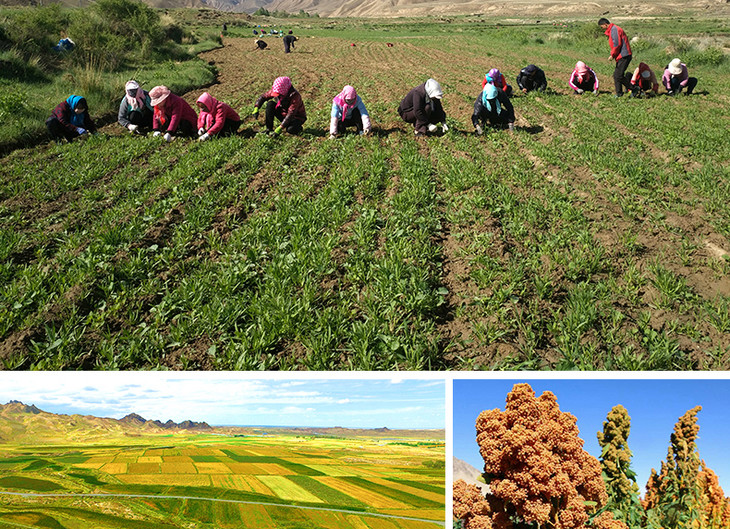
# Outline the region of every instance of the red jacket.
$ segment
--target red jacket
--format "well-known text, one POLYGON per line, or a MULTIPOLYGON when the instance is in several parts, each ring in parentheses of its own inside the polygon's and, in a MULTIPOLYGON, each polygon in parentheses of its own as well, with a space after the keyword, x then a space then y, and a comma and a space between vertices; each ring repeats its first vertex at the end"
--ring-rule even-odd
MULTIPOLYGON (((281 124, 281 128, 286 128, 292 119, 297 119, 303 124, 307 118, 305 109, 300 93, 292 86, 288 94, 284 95, 280 94, 277 99, 276 109, 279 114, 284 114, 281 124)), ((255 103, 255 107, 260 108, 263 102, 278 97, 270 90, 261 95, 255 103)))
POLYGON ((628 38, 622 28, 611 23, 605 33, 608 37, 608 41, 611 49, 611 56, 616 60, 627 57, 632 55, 628 38))
POLYGON ((198 117, 196 113, 184 99, 172 93, 166 98, 164 109, 160 109, 156 105, 153 120, 153 130, 164 130, 172 134, 176 132, 182 119, 191 123, 191 129, 195 129, 198 117))
POLYGON ((203 102, 209 111, 201 111, 198 120, 198 129, 203 128, 210 135, 215 135, 224 127, 225 121, 229 119, 232 121, 240 122, 240 116, 228 105, 219 101, 206 92, 197 100, 203 102))

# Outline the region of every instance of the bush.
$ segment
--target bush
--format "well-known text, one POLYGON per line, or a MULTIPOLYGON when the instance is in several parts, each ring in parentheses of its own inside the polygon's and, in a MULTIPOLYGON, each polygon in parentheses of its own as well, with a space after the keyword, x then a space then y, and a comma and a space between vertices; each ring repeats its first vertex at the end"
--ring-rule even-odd
POLYGON ((574 32, 574 38, 579 41, 590 41, 598 39, 604 36, 604 30, 599 26, 595 23, 585 23, 577 28, 574 32))

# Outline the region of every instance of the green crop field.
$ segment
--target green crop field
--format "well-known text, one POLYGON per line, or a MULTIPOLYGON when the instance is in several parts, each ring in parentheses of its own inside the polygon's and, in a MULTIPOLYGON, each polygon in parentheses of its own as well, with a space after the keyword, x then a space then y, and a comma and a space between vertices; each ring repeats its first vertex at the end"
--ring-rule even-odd
POLYGON ((332 439, 284 434, 249 437, 177 434, 171 448, 169 436, 140 436, 131 463, 129 448, 115 445, 41 446, 0 445, 0 528, 45 527, 73 529, 93 526, 100 529, 149 527, 154 524, 163 528, 235 528, 258 519, 256 527, 302 529, 388 529, 392 528, 427 529, 444 524, 444 444, 437 440, 410 447, 396 439, 359 437, 337 440, 337 449, 331 449, 332 439), (331 479, 322 472, 310 473, 304 463, 310 453, 320 468, 336 467, 341 472, 331 479), (237 459, 254 452, 261 463, 243 469, 237 459), (151 454, 162 454, 162 463, 145 462, 151 454), (49 493, 53 496, 20 496, 7 493, 49 493), (265 461, 271 461, 272 474, 265 472, 265 461), (164 442, 166 450, 154 449, 164 442), (218 456, 203 455, 217 450, 218 456), (177 471, 188 467, 189 474, 177 471))
MULTIPOLYGON (((87 141, 65 145, 45 144, 8 153, 0 165, 0 359, 8 369, 100 368, 251 369, 726 369, 730 364, 730 143, 728 139, 730 64, 723 51, 729 26, 727 19, 647 19, 618 21, 634 41, 633 67, 644 60, 660 75, 670 58, 680 56, 700 82, 693 97, 613 100, 608 46, 593 20, 564 24, 506 23, 474 16, 408 21, 316 20, 296 23, 300 40, 294 53, 285 55, 274 38, 267 52, 252 50, 249 28, 237 28, 222 48, 201 54, 218 69, 218 83, 207 89, 247 117, 257 96, 269 88, 275 76, 288 75, 302 94, 309 118, 301 137, 256 135, 263 123, 247 119, 238 136, 205 142, 132 137, 113 124, 87 141), (515 95, 516 132, 495 131, 476 137, 469 118, 484 75, 492 66, 502 69, 510 83, 529 62, 544 68, 550 88, 546 94, 515 95), (431 76, 441 82, 450 132, 419 140, 395 112, 401 97, 431 76), (355 86, 373 117, 374 135, 326 140, 331 100, 347 83, 355 86), (578 59, 595 69, 602 85, 599 96, 572 96, 566 82, 578 59)), ((192 103, 203 89, 184 95, 192 103)))

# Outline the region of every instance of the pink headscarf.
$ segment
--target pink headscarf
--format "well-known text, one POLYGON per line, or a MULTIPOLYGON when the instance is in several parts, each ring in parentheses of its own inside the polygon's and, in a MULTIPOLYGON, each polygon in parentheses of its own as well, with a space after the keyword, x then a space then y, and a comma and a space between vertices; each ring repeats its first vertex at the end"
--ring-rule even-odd
POLYGON ((284 96, 288 94, 292 86, 291 79, 288 77, 277 77, 273 83, 272 87, 272 91, 277 93, 282 96, 284 96))
POLYGON ((131 80, 126 83, 125 87, 126 97, 127 102, 134 112, 144 107, 146 98, 143 90, 141 90, 139 85, 135 80, 131 80), (132 97, 129 92, 136 89, 137 91, 135 97, 132 97))
POLYGON ((214 116, 219 103, 220 102, 207 92, 204 92, 197 100, 197 102, 203 103, 207 109, 207 111, 201 111, 201 115, 205 114, 204 123, 204 127, 207 131, 213 124, 214 120, 214 116))
POLYGON ((587 73, 588 75, 589 69, 586 64, 582 61, 578 61, 575 66, 575 72, 576 72, 578 76, 579 82, 583 82, 586 78, 587 73))
POLYGON ((357 94, 355 88, 347 84, 340 93, 333 100, 333 102, 342 108, 342 116, 341 120, 344 122, 350 109, 354 107, 356 103, 357 94), (346 100, 348 99, 355 100, 352 104, 348 104, 346 100))

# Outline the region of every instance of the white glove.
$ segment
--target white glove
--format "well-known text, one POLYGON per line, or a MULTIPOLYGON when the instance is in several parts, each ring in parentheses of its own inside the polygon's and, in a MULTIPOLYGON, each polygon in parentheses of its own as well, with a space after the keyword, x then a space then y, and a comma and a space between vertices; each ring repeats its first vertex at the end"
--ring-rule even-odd
POLYGON ((333 140, 334 138, 335 140, 337 136, 334 134, 330 134, 328 139, 333 140))
POLYGON ((445 122, 441 124, 443 134, 444 133, 446 133, 449 129, 449 128, 445 122))
POLYGON ((596 95, 598 95, 598 90, 596 89, 597 90, 593 90, 593 94, 596 95))
POLYGON ((583 94, 584 92, 584 90, 579 88, 575 90, 577 91, 576 92, 579 94, 583 94))
POLYGON ((198 129, 198 136, 201 136, 205 133, 205 129, 201 127, 201 128, 198 129))
POLYGON ((153 136, 154 137, 158 137, 162 135, 161 131, 154 131, 153 136))
POLYGON ((435 132, 437 129, 437 125, 433 124, 428 124, 428 126, 427 127, 429 132, 435 132))
POLYGON ((210 137, 211 136, 207 133, 203 133, 199 138, 199 141, 205 141, 209 139, 210 137))
POLYGON ((514 130, 514 123, 508 123, 508 128, 510 132, 513 132, 514 130))
POLYGON ((127 128, 128 128, 129 131, 133 133, 137 131, 139 127, 138 125, 133 124, 129 124, 127 128))
POLYGON ((169 132, 164 134, 163 139, 168 143, 173 141, 173 137, 172 136, 169 132))
POLYGON ((481 125, 476 125, 475 130, 477 135, 481 136, 483 133, 483 127, 482 129, 481 125))

